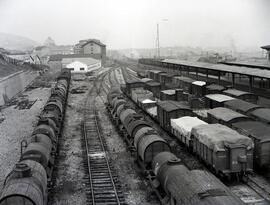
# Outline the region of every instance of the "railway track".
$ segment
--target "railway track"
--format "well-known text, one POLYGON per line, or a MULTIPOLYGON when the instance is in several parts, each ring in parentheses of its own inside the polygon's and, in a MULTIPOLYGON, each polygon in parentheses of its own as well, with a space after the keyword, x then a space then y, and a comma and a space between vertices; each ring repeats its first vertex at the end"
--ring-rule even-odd
MULTIPOLYGON (((242 180, 236 183, 226 182, 226 185, 243 201, 247 204, 258 205, 270 205, 270 183, 262 176, 256 176, 247 176, 242 180)), ((167 134, 151 117, 146 114, 132 101, 127 97, 128 102, 135 108, 138 113, 145 115, 145 119, 152 124, 153 127, 155 127, 164 139, 167 140, 172 147, 172 151, 176 156, 180 157, 183 162, 190 169, 202 169, 209 170, 197 158, 188 152, 185 147, 180 144, 175 138, 167 134)), ((123 72, 123 77, 129 79, 133 77, 133 75, 129 75, 129 71, 125 70, 123 72)))
POLYGON ((104 139, 100 128, 100 124, 98 120, 98 112, 95 105, 97 96, 98 97, 102 83, 103 75, 99 77, 93 82, 93 85, 90 89, 85 103, 84 118, 82 125, 83 131, 82 136, 84 144, 84 150, 83 150, 85 158, 84 162, 84 166, 86 171, 86 178, 85 178, 87 187, 86 191, 87 197, 87 205, 122 205, 126 204, 125 200, 124 195, 121 189, 121 185, 114 169, 108 156, 106 144, 104 139))

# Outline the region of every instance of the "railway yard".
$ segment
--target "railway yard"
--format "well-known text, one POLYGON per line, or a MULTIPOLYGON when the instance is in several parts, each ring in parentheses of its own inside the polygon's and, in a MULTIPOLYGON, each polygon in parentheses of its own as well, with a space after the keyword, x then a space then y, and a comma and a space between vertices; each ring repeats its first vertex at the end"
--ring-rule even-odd
MULTIPOLYGON (((137 64, 123 64, 118 62, 109 67, 99 69, 90 76, 83 74, 70 74, 68 70, 63 70, 55 80, 50 80, 47 86, 35 85, 35 82, 13 99, 13 103, 1 108, 1 139, 2 147, 0 157, 2 166, 0 176, 2 190, 0 204, 32 204, 36 205, 101 204, 142 204, 146 205, 163 204, 240 204, 264 205, 270 204, 270 194, 269 145, 267 140, 255 141, 265 136, 262 131, 245 130, 241 120, 253 126, 257 125, 267 130, 266 116, 259 118, 256 109, 267 109, 262 105, 254 106, 254 95, 246 95, 245 99, 238 99, 237 103, 218 101, 218 97, 224 97, 224 93, 214 92, 219 86, 207 88, 203 81, 192 81, 185 78, 174 78, 168 75, 160 75, 159 70, 143 69, 137 64), (248 113, 244 113, 236 106, 240 103, 253 109, 248 113), (14 129, 7 129, 15 123, 14 129), (192 101, 189 95, 196 96, 192 101), (237 111, 242 114, 233 113, 237 111)), ((236 100, 231 95, 225 99, 236 100)))

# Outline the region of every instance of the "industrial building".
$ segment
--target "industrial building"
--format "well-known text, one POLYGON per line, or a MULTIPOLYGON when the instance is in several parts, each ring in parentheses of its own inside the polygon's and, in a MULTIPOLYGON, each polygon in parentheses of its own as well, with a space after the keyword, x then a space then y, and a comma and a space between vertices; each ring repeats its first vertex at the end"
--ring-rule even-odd
POLYGON ((60 71, 61 69, 66 68, 70 69, 72 73, 77 73, 90 72, 97 69, 101 67, 101 61, 102 60, 93 58, 91 55, 79 54, 72 54, 68 55, 54 55, 50 56, 48 63, 51 69, 60 71))
POLYGON ((77 54, 83 54, 92 55, 90 56, 97 59, 101 59, 102 65, 104 65, 106 61, 106 45, 101 42, 100 40, 94 39, 88 39, 84 40, 80 40, 79 43, 74 46, 74 53, 77 54))

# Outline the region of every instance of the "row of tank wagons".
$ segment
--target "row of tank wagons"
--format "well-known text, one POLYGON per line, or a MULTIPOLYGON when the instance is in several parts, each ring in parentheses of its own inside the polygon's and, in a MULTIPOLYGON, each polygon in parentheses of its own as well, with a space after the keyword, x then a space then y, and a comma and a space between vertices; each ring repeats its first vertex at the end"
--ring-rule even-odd
POLYGON ((200 170, 195 170, 191 171, 181 163, 181 161, 174 154, 170 152, 170 146, 149 123, 144 120, 143 116, 137 114, 135 110, 127 106, 127 101, 123 98, 121 90, 117 87, 113 87, 110 91, 107 97, 108 103, 108 109, 111 114, 112 118, 128 141, 128 144, 134 148, 136 152, 136 158, 139 163, 141 168, 147 173, 147 176, 158 197, 163 204, 173 205, 180 204, 193 204, 195 205, 212 203, 217 205, 220 204, 243 204, 243 202, 239 199, 218 179, 213 175, 208 172, 200 170))
POLYGON ((57 82, 51 92, 51 96, 45 105, 43 109, 36 127, 35 128, 29 141, 22 141, 21 148, 21 156, 19 161, 8 175, 5 180, 0 200, 0 204, 7 205, 23 204, 26 205, 46 205, 48 192, 47 186, 52 182, 51 179, 54 162, 57 151, 58 138, 60 134, 63 120, 68 93, 71 76, 69 70, 63 70, 57 78, 57 82))

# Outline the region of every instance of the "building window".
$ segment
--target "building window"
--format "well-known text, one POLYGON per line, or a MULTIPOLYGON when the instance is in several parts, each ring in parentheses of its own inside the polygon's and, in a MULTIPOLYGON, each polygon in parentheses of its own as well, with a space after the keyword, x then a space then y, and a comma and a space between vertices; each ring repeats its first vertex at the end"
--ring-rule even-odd
POLYGON ((81 71, 86 70, 84 68, 80 68, 81 71))

